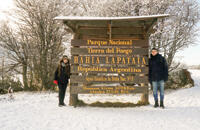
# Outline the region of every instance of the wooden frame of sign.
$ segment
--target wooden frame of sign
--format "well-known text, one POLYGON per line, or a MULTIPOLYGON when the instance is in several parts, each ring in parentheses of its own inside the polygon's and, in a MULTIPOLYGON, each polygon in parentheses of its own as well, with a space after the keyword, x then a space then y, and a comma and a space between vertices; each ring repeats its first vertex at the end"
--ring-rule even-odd
POLYGON ((148 89, 148 46, 149 48, 148 39, 149 35, 153 32, 153 26, 156 22, 158 18, 163 18, 169 15, 156 15, 154 16, 123 17, 106 18, 100 17, 91 18, 85 17, 57 17, 54 19, 62 20, 75 35, 71 41, 71 67, 70 90, 70 98, 69 105, 76 106, 78 99, 78 94, 118 94, 141 93, 143 94, 142 101, 144 104, 148 104, 148 96, 149 98, 148 89))

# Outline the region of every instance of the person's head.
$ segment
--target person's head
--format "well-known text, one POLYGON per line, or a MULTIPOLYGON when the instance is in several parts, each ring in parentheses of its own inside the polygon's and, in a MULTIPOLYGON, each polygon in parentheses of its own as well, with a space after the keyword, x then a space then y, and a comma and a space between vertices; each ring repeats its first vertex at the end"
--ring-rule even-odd
POLYGON ((158 49, 154 48, 152 48, 151 54, 154 56, 158 54, 158 49))
POLYGON ((65 54, 62 59, 62 61, 66 64, 68 61, 69 60, 67 56, 65 54))

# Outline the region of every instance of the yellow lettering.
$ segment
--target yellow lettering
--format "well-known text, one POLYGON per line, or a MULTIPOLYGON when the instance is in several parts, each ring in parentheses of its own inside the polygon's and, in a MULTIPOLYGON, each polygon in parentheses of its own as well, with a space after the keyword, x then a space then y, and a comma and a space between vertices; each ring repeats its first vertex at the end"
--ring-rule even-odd
POLYGON ((130 57, 128 57, 127 60, 128 64, 130 64, 130 57))
POLYGON ((124 57, 122 59, 122 63, 125 64, 126 64, 126 61, 124 57))
POLYGON ((127 41, 115 40, 116 41, 112 40, 109 40, 109 44, 112 45, 123 45, 121 46, 126 45, 132 45, 132 40, 127 40, 129 41, 125 40, 127 41))
POLYGON ((132 60, 132 64, 136 64, 135 59, 135 57, 133 57, 132 60))
POLYGON ((94 64, 94 57, 92 57, 92 64, 94 64))
POLYGON ((121 57, 117 57, 117 63, 118 65, 121 60, 121 57))
POLYGON ((74 63, 76 64, 77 63, 78 65, 78 56, 74 56, 74 63))
POLYGON ((87 44, 90 45, 91 40, 87 40, 87 44))
POLYGON ((110 64, 109 61, 108 57, 106 57, 106 64, 110 64))
POLYGON ((105 53, 104 49, 98 49, 90 48, 86 48, 88 49, 88 53, 91 54, 104 54, 105 53))
POLYGON ((115 59, 116 58, 112 57, 112 64, 115 64, 115 59))
POLYGON ((90 57, 86 57, 86 64, 90 64, 90 57))
POLYGON ((83 61, 83 57, 80 58, 80 63, 83 64, 84 62, 83 61))
POLYGON ((97 56, 96 64, 99 64, 100 62, 99 56, 98 58, 97 56))
POLYGON ((140 64, 140 57, 136 57, 138 58, 138 64, 140 64))
POLYGON ((100 46, 107 45, 107 41, 99 41, 87 40, 87 44, 89 45, 100 46))
POLYGON ((144 57, 143 56, 142 63, 142 64, 146 65, 146 61, 144 57))

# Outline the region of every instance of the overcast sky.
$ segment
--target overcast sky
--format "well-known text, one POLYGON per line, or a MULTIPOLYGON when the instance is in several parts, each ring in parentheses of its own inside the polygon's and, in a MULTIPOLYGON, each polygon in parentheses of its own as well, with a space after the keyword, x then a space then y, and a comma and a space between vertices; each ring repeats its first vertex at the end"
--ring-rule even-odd
POLYGON ((11 0, 0 0, 0 19, 4 19, 5 20, 7 16, 6 17, 5 11, 9 11, 12 7, 13 9, 13 1, 11 0))
MULTIPOLYGON (((176 56, 176 60, 180 61, 189 65, 200 65, 200 33, 199 31, 199 36, 196 40, 198 41, 198 44, 189 47, 184 49, 183 51, 178 52, 176 56)), ((0 20, 4 19, 5 21, 7 17, 5 11, 8 11, 13 8, 13 1, 11 0, 0 0, 0 20)), ((200 28, 200 22, 198 25, 198 28, 200 28)), ((198 0, 199 1, 200 3, 200 0, 198 0)))

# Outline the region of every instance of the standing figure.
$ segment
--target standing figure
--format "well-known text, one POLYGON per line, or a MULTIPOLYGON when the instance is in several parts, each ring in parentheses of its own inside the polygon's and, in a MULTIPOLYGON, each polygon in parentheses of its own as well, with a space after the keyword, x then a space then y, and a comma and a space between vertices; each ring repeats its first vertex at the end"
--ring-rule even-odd
POLYGON ((60 61, 60 62, 55 72, 54 79, 54 83, 58 85, 59 91, 59 104, 57 104, 61 107, 62 106, 66 106, 66 104, 64 102, 65 94, 68 83, 68 81, 70 77, 70 65, 68 57, 65 54, 60 61))
POLYGON ((164 57, 158 53, 158 49, 154 48, 153 48, 151 52, 151 56, 149 60, 149 81, 150 83, 153 87, 153 94, 155 103, 154 107, 158 107, 159 106, 158 101, 158 89, 160 92, 160 107, 164 108, 164 82, 168 80, 168 66, 166 61, 164 57))

